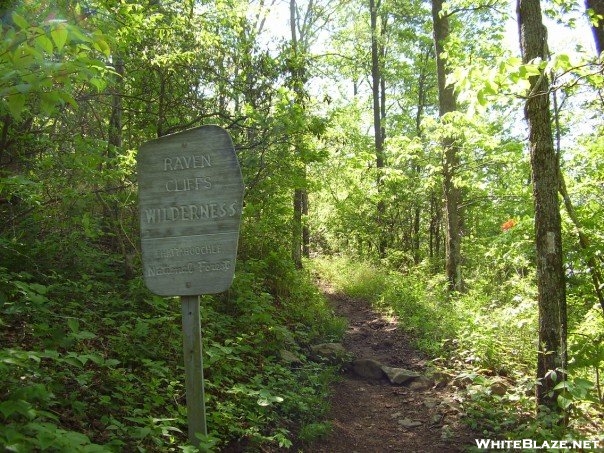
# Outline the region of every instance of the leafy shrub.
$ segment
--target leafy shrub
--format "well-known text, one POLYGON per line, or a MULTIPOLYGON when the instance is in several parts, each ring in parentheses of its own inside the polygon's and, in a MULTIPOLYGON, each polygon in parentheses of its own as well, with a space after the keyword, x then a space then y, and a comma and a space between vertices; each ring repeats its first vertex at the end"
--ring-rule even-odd
MULTIPOLYGON (((0 270, 0 317, 3 327, 0 337, 0 445, 10 451, 54 450, 59 451, 159 451, 193 450, 186 446, 186 412, 179 299, 154 296, 145 289, 141 279, 125 280, 119 275, 95 278, 93 274, 65 274, 58 272, 44 276, 0 270)), ((308 344, 333 340, 342 334, 345 324, 336 318, 306 272, 294 270, 284 259, 275 257, 239 263, 233 287, 222 295, 202 297, 202 326, 209 435, 201 442, 205 450, 224 448, 233 442, 251 445, 270 444, 281 448, 292 444, 290 438, 299 425, 313 425, 326 408, 327 393, 335 371, 306 360, 305 353, 308 344), (288 349, 300 357, 300 363, 292 366, 281 361, 281 349, 288 349)), ((97 255, 96 261, 102 262, 106 257, 97 255)))

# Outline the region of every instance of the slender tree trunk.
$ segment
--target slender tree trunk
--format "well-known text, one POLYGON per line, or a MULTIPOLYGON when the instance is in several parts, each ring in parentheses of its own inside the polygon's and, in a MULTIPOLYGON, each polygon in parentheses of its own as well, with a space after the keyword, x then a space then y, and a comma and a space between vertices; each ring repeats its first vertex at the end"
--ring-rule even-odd
MULTIPOLYGON (((525 103, 525 114, 528 122, 535 214, 535 234, 539 318, 539 339, 537 367, 537 378, 540 384, 536 386, 537 408, 544 406, 558 412, 557 397, 554 387, 563 379, 567 361, 566 352, 566 301, 562 251, 561 222, 558 192, 560 188, 558 159, 554 147, 551 120, 549 92, 549 82, 545 73, 530 78, 530 92, 525 103)), ((520 40, 524 63, 530 62, 536 58, 547 59, 547 33, 542 21, 542 15, 539 0, 518 0, 517 6, 520 40)))
MULTIPOLYGON (((307 223, 303 219, 302 224, 303 224, 302 233, 302 253, 303 257, 308 258, 310 257, 310 230, 307 223)), ((309 211, 309 206, 308 191, 304 190, 302 197, 302 212, 303 218, 307 218, 309 211)))
POLYGON ((430 197, 430 219, 428 244, 429 246, 428 255, 431 260, 435 255, 435 240, 436 236, 435 231, 435 223, 436 217, 434 207, 435 202, 434 197, 430 197))
POLYGON ((432 193, 430 200, 430 209, 431 215, 430 226, 429 249, 429 258, 440 258, 441 252, 441 239, 442 211, 443 213, 441 198, 437 193, 432 193))
POLYGON ((413 224, 412 237, 412 246, 413 260, 415 265, 419 264, 421 260, 420 251, 420 243, 421 209, 419 206, 416 206, 414 210, 413 224))
POLYGON ((122 118, 123 114, 122 97, 123 79, 125 70, 123 58, 118 55, 113 58, 115 59, 114 66, 117 78, 114 86, 112 89, 112 94, 111 98, 112 102, 112 107, 109 122, 107 157, 114 157, 116 154, 116 150, 120 149, 122 145, 122 118))
POLYGON ((293 208, 294 207, 292 230, 292 258, 294 263, 297 268, 302 268, 302 236, 303 232, 302 223, 302 217, 303 199, 304 195, 302 189, 297 188, 294 192, 293 208))
MULTIPOLYGON (((302 262, 303 250, 305 247, 305 229, 303 226, 303 215, 305 208, 307 198, 306 187, 306 171, 305 164, 301 163, 303 167, 299 176, 300 181, 298 187, 294 188, 293 207, 292 240, 292 258, 296 267, 302 268, 302 262)), ((297 34, 297 24, 296 13, 297 9, 296 0, 290 0, 290 23, 292 52, 294 61, 292 67, 292 83, 295 94, 296 103, 302 103, 304 98, 304 76, 305 68, 301 66, 299 59, 299 42, 297 34)), ((300 134, 296 133, 294 140, 294 152, 296 155, 296 162, 301 158, 300 153, 301 146, 298 142, 300 134)), ((306 228, 306 237, 310 236, 306 228)))
MULTIPOLYGON (((114 163, 112 159, 119 155, 122 147, 123 139, 123 104, 122 99, 124 86, 125 66, 123 58, 118 53, 114 57, 114 66, 116 74, 116 78, 111 89, 111 113, 109 118, 108 131, 108 140, 106 154, 107 161, 104 165, 110 169, 114 168, 114 163)), ((120 214, 121 210, 118 201, 113 198, 105 199, 100 192, 96 195, 103 207, 104 212, 103 216, 106 221, 104 228, 106 231, 107 238, 111 238, 113 248, 119 250, 122 256, 124 273, 126 278, 132 278, 134 273, 124 233, 120 224, 120 214)))
MULTIPOLYGON (((447 137, 441 142, 444 150, 443 169, 443 188, 445 203, 446 241, 446 272, 449 291, 463 291, 463 281, 461 267, 462 258, 461 251, 461 217, 460 213, 461 197, 461 192, 455 183, 456 172, 459 166, 459 159, 457 146, 454 137, 447 137)), ((444 51, 444 44, 450 33, 448 16, 441 15, 444 0, 432 0, 433 29, 437 63, 437 67, 439 107, 439 113, 441 117, 457 110, 456 98, 454 92, 454 86, 445 84, 448 72, 445 58, 443 57, 444 51)))
POLYGON ((560 186, 559 190, 564 202, 565 207, 568 215, 575 228, 581 249, 587 254, 586 261, 590 274, 596 296, 601 307, 604 313, 604 279, 600 270, 600 266, 590 251, 590 241, 588 237, 585 233, 582 227, 567 190, 564 176, 560 173, 560 186))
POLYGON ((558 163, 560 188, 559 186, 559 191, 569 218, 573 224, 577 235, 580 247, 586 254, 586 261, 590 274, 596 296, 601 307, 604 313, 604 280, 600 270, 600 266, 595 257, 591 252, 591 246, 589 238, 585 233, 568 192, 563 172, 560 166, 561 144, 561 130, 559 118, 559 110, 556 93, 554 91, 553 98, 555 137, 555 147, 558 163))
POLYGON ((5 153, 7 153, 9 145, 9 141, 8 139, 9 135, 9 131, 12 120, 12 118, 9 114, 5 114, 2 120, 2 125, 0 135, 0 168, 3 168, 4 161, 4 157, 5 153))
MULTIPOLYGON (((595 43, 596 49, 599 56, 604 50, 604 19, 600 19, 597 23, 591 25, 595 43)), ((604 0, 585 0, 586 9, 591 10, 595 14, 604 17, 604 0)))
POLYGON ((369 0, 370 13, 371 39, 371 49, 372 67, 371 71, 372 83, 373 112, 374 124, 374 141, 376 161, 378 201, 377 208, 377 222, 379 230, 378 249, 378 253, 381 258, 385 257, 386 245, 384 227, 385 204, 382 198, 383 174, 383 169, 385 164, 384 153, 384 130, 382 124, 382 118, 384 114, 385 103, 384 100, 385 95, 380 62, 381 47, 378 41, 378 26, 377 21, 380 2, 376 4, 375 0, 369 0))
MULTIPOLYGON (((417 107, 415 119, 416 135, 423 143, 423 136, 422 123, 427 100, 428 83, 427 64, 428 60, 432 58, 432 52, 431 47, 426 46, 423 51, 421 57, 420 69, 417 82, 418 95, 417 100, 417 107)), ((421 260, 420 247, 421 215, 423 203, 417 197, 414 210, 413 231, 413 244, 412 242, 413 252, 414 264, 419 264, 421 260)), ((417 162, 412 165, 417 178, 421 178, 421 165, 417 162)), ((430 256, 432 256, 432 243, 430 243, 430 256)), ((430 226, 430 236, 432 233, 432 226, 430 226)))
POLYGON ((157 69, 157 75, 159 79, 159 86, 158 109, 158 119, 156 125, 156 133, 158 138, 165 135, 165 112, 166 108, 165 104, 166 88, 166 79, 162 69, 157 69))

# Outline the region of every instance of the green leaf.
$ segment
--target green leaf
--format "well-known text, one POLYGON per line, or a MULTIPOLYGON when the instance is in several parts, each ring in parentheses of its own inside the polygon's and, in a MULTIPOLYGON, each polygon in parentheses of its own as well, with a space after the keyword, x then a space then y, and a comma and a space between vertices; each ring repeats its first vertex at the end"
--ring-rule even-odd
POLYGON ((30 283, 29 286, 29 288, 37 293, 42 295, 47 293, 48 289, 45 285, 40 284, 36 283, 30 283))
POLYGON ((106 82, 102 79, 98 78, 91 78, 90 81, 91 84, 96 88, 98 92, 100 92, 104 90, 106 86, 106 82))
POLYGON ((73 333, 75 333, 79 332, 80 328, 79 320, 75 318, 69 318, 67 321, 68 326, 73 333))
POLYGON ((85 330, 75 333, 74 333, 73 337, 78 340, 87 340, 96 338, 96 334, 92 332, 85 330))
POLYGON ((484 107, 485 106, 487 105, 488 101, 485 96, 485 94, 484 90, 479 90, 477 93, 477 99, 479 104, 484 107))
POLYGON ((523 66, 526 71, 526 76, 530 77, 533 76, 538 76, 541 74, 540 67, 539 65, 533 64, 528 64, 523 66))
POLYGON ((486 94, 496 95, 498 92, 499 88, 497 84, 493 81, 491 80, 486 80, 484 89, 486 94))
POLYGON ((48 431, 44 430, 45 431, 40 431, 37 436, 38 442, 41 450, 45 450, 49 448, 54 444, 57 439, 57 435, 48 431))
POLYGON ((27 354, 27 357, 37 363, 39 363, 41 362, 41 358, 39 354, 39 353, 29 351, 27 354))
POLYGON ((259 391, 259 397, 257 401, 257 405, 264 407, 272 405, 274 403, 279 403, 284 401, 283 397, 272 395, 267 389, 263 389, 259 391))
POLYGON ((88 359, 97 365, 103 365, 105 361, 103 357, 98 354, 88 354, 80 356, 88 359))
POLYGON ((15 85, 14 88, 17 92, 22 94, 26 94, 30 91, 31 87, 31 85, 27 83, 22 83, 15 85))
POLYGON ((569 399, 561 395, 558 395, 557 401, 559 406, 560 407, 565 410, 569 408, 572 405, 573 401, 572 399, 569 399))
POLYGON ((66 357, 62 360, 66 363, 69 364, 78 368, 82 368, 82 363, 78 360, 76 358, 69 356, 71 357, 66 357))
POLYGON ((73 107, 77 109, 78 105, 76 101, 70 93, 64 91, 59 93, 59 95, 63 101, 64 101, 68 103, 73 107))
POLYGON ((21 93, 16 93, 8 96, 8 105, 9 111, 12 117, 19 119, 24 108, 26 100, 26 96, 21 93))
POLYGON ((17 13, 13 11, 12 17, 13 21, 19 28, 24 29, 25 29, 29 28, 29 24, 26 19, 21 16, 17 13))
POLYGON ((120 361, 116 359, 108 359, 105 361, 105 365, 108 367, 114 367, 120 364, 120 361))
POLYGON ((102 39, 97 39, 94 43, 94 48, 102 53, 107 57, 111 56, 110 55, 110 48, 106 41, 102 39))
POLYGON ((152 432, 151 428, 147 427, 140 427, 136 428, 132 436, 139 439, 143 439, 147 437, 152 432))
POLYGON ((60 99, 59 94, 55 91, 50 92, 43 92, 41 95, 41 102, 40 107, 43 113, 50 115, 55 111, 55 106, 59 103, 60 99))
POLYGON ((51 40, 45 35, 41 35, 36 37, 35 42, 36 46, 37 46, 49 54, 53 54, 53 44, 51 40))
POLYGON ((0 403, 0 411, 3 415, 6 420, 14 413, 27 416, 31 406, 28 402, 21 400, 8 400, 0 403))
POLYGON ((54 42, 56 46, 58 51, 61 51, 65 45, 68 37, 68 32, 65 24, 61 23, 55 29, 51 30, 51 35, 54 42))

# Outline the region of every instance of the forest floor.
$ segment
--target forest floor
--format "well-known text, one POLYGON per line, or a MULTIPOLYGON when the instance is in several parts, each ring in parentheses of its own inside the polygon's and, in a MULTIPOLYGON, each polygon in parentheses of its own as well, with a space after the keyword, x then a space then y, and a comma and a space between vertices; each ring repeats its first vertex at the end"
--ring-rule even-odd
MULTIPOLYGON (((336 384, 331 397, 331 407, 326 420, 333 426, 330 434, 302 448, 302 451, 316 453, 364 453, 417 452, 426 453, 466 451, 470 447, 475 446, 476 435, 461 421, 461 409, 455 387, 428 378, 405 385, 392 385, 386 376, 379 379, 362 378, 350 367, 343 370, 341 380, 336 384)), ((348 327, 343 340, 344 348, 356 359, 370 359, 390 367, 403 368, 425 374, 429 359, 412 346, 412 339, 398 325, 400 321, 390 316, 385 316, 372 309, 366 301, 352 298, 334 292, 326 286, 324 291, 338 315, 348 319, 348 327)))

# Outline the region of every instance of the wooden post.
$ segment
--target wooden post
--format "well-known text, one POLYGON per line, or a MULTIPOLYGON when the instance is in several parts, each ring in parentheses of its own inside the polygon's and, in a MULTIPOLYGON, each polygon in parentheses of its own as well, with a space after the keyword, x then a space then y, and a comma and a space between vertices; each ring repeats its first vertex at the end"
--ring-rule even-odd
POLYGON ((199 296, 181 296, 184 358, 188 429, 189 442, 195 446, 199 447, 200 441, 196 436, 196 432, 207 435, 204 387, 202 347, 199 296))

